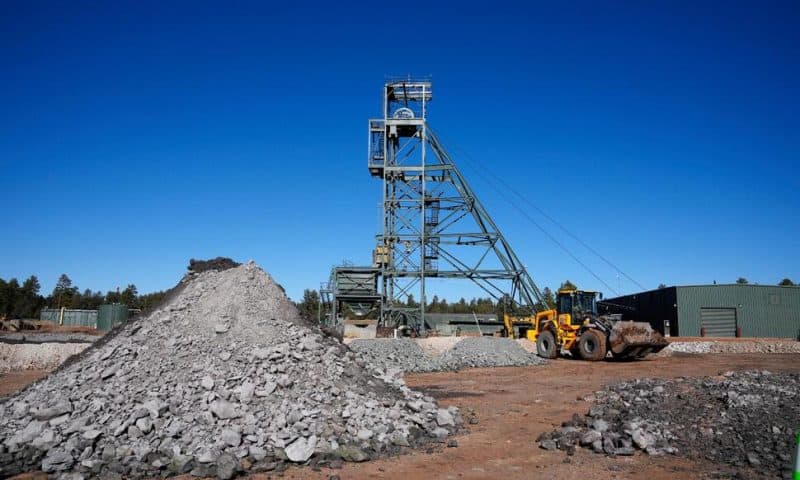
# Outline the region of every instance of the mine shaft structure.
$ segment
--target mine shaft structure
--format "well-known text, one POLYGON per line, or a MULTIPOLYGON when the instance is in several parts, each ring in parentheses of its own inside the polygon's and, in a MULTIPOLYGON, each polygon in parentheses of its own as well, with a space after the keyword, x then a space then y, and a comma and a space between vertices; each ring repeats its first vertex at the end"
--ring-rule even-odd
POLYGON ((428 299, 427 283, 432 279, 461 279, 473 282, 496 301, 532 306, 542 302, 542 294, 523 265, 450 156, 427 122, 428 106, 432 99, 432 83, 426 80, 407 79, 386 81, 383 91, 383 117, 369 120, 368 170, 382 182, 381 227, 377 235, 372 266, 380 299, 379 326, 407 326, 422 334, 426 328, 425 310, 428 299))

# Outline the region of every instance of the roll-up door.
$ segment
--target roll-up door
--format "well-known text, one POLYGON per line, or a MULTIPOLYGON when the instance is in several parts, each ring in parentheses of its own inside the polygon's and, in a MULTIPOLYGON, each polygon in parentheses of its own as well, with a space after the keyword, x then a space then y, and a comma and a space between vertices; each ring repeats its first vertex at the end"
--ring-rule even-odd
POLYGON ((701 308, 701 321, 705 331, 705 335, 711 337, 735 337, 736 331, 736 308, 701 308))

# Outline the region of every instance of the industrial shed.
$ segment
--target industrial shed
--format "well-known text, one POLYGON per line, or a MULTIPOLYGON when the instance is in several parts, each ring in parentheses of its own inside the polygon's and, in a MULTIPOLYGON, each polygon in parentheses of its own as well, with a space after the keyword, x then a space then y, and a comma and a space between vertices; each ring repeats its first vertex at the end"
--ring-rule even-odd
POLYGON ((731 284, 722 285, 674 286, 604 300, 600 307, 601 313, 621 313, 625 319, 649 322, 657 330, 669 336, 701 336, 701 332, 710 337, 733 337, 739 334, 743 337, 760 337, 800 339, 800 287, 731 284))

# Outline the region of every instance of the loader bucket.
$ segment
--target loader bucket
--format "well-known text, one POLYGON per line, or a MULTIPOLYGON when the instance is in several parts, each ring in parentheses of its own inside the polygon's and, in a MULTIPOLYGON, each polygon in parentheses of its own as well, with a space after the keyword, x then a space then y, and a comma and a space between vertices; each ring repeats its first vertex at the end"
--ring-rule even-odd
POLYGON ((609 336, 609 346, 614 358, 625 359, 629 359, 642 358, 651 353, 656 353, 660 351, 668 345, 667 340, 658 332, 653 330, 649 323, 642 322, 620 321, 614 325, 609 336))

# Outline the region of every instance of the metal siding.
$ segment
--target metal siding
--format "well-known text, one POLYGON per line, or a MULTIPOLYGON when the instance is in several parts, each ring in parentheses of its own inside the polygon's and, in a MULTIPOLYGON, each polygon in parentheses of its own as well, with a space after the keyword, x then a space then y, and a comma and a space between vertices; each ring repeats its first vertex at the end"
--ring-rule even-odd
POLYGON ((763 286, 759 285, 709 285, 677 287, 678 320, 680 327, 680 336, 699 336, 701 324, 701 308, 735 308, 738 325, 741 329, 743 337, 800 338, 800 287, 763 286))
MULTIPOLYGON (((65 309, 63 317, 63 325, 76 326, 83 326, 96 328, 97 318, 97 310, 77 310, 65 309)), ((60 309, 43 309, 40 314, 40 320, 53 322, 57 324, 59 323, 61 317, 61 313, 60 309)))
POLYGON ((650 323, 653 328, 664 334, 665 324, 668 320, 670 327, 670 335, 674 336, 679 334, 678 315, 676 309, 676 287, 668 287, 660 289, 619 297, 604 300, 605 305, 601 304, 600 313, 619 313, 623 315, 623 319, 650 323), (623 308, 629 307, 634 310, 623 308))
POLYGON ((701 317, 702 327, 705 328, 706 335, 710 337, 735 337, 737 324, 736 317, 736 308, 701 308, 701 317))
POLYGON ((437 330, 444 335, 454 335, 456 328, 460 334, 492 334, 501 332, 504 328, 501 321, 496 314, 473 314, 437 313, 426 313, 425 318, 431 329, 437 330), (474 322, 477 316, 480 327, 474 322))
POLYGON ((118 325, 127 321, 129 312, 126 305, 116 304, 99 305, 97 317, 97 329, 107 331, 112 329, 118 325))
POLYGON ((339 272, 336 278, 337 282, 337 295, 341 296, 348 295, 357 295, 368 296, 376 294, 377 273, 373 272, 339 272))

